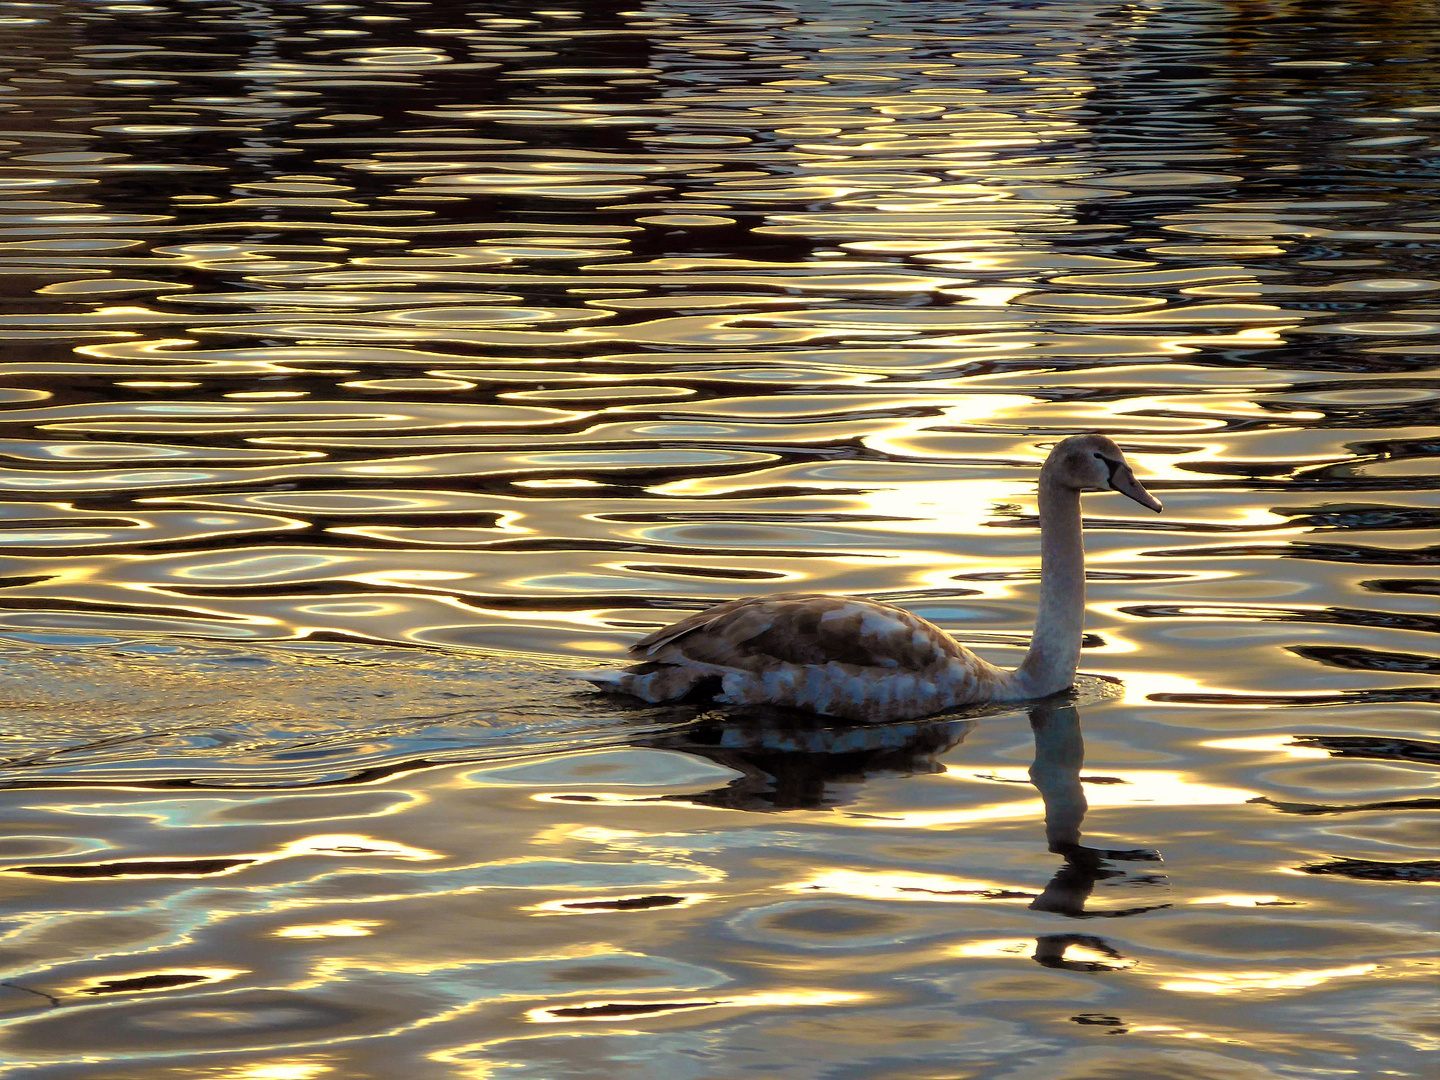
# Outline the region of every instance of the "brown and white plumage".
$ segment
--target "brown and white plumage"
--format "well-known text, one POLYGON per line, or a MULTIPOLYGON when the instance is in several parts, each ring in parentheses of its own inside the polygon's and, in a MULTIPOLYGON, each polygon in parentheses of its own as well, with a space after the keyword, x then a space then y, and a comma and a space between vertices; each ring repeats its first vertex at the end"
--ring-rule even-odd
POLYGON ((622 671, 582 673, 588 679, 651 701, 676 700, 712 683, 715 699, 737 705, 773 704, 856 720, 922 716, 961 702, 996 699, 1009 675, 982 660, 934 625, 902 609, 876 602, 831 595, 791 593, 729 602, 688 617, 645 638, 631 649, 631 658, 641 662, 622 671))
POLYGON ((1043 697, 1071 686, 1078 661, 1084 614, 1084 563, 1079 496, 1082 490, 1116 490, 1157 512, 1161 506, 1135 479, 1119 448, 1105 436, 1087 435, 1068 438, 1054 448, 1042 469, 1039 494, 1042 556, 1040 605, 1031 646, 1023 663, 1013 672, 987 663, 930 622, 892 605, 843 596, 793 593, 731 601, 693 614, 644 638, 631 648, 629 668, 576 673, 602 688, 622 691, 652 702, 673 701, 704 689, 722 704, 786 706, 851 720, 875 722, 920 717, 963 704, 1043 697))

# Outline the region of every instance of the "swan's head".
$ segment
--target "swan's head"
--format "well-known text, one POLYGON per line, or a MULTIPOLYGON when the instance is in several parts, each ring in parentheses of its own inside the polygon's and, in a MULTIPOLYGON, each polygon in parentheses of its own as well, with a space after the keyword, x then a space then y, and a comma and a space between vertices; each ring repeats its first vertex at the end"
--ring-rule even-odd
POLYGON ((1079 491, 1096 490, 1114 490, 1155 512, 1160 512, 1163 506, 1136 478, 1119 447, 1109 438, 1097 433, 1067 437, 1053 448, 1042 468, 1042 479, 1079 491))

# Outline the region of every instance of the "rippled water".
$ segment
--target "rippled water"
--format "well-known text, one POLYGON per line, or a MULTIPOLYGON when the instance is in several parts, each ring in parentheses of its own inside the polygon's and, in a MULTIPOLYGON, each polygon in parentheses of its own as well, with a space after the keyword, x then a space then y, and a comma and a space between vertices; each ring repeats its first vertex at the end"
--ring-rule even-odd
POLYGON ((512 3, 0 2, 0 250, 3 434, 0 438, 0 1076, 276 1080, 482 1078, 1204 1080, 1432 1075, 1436 1051, 1439 584, 1440 357, 1440 23, 1432 4, 1255 2, 592 2, 535 10, 512 3), (557 669, 615 657, 640 635, 703 605, 767 590, 848 591, 904 604, 1010 664, 1027 639, 1036 595, 1035 468, 1057 436, 1096 428, 1117 437, 1167 512, 1141 518, 1114 496, 1089 496, 1090 630, 1075 700, 865 729, 629 703, 578 689, 557 669))

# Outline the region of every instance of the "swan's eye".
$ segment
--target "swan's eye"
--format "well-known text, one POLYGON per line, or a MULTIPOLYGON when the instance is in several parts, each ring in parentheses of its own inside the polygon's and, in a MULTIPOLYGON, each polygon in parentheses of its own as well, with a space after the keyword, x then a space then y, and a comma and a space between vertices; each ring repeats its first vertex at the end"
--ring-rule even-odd
POLYGON ((1107 479, 1113 489, 1117 471, 1123 467, 1123 462, 1111 459, 1096 451, 1093 456, 1106 466, 1108 474, 1107 479))

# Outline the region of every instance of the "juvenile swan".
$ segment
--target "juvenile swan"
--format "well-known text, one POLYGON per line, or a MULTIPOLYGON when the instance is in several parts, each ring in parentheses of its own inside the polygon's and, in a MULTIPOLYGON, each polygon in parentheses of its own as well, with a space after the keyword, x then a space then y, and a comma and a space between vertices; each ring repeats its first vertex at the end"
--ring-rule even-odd
POLYGON ((727 602, 692 615, 645 637, 630 650, 631 667, 576 673, 601 688, 622 691, 652 702, 680 699, 695 690, 713 688, 716 702, 786 706, 856 721, 876 722, 916 718, 962 704, 1041 698, 1071 687, 1077 667, 1086 608, 1080 493, 1087 490, 1113 490, 1158 513, 1162 505, 1138 482, 1117 444, 1103 435, 1075 435, 1054 447, 1041 469, 1038 496, 1041 543, 1041 597, 1029 650, 1017 670, 1003 670, 981 659, 933 624, 891 604, 831 595, 792 593, 727 602))

